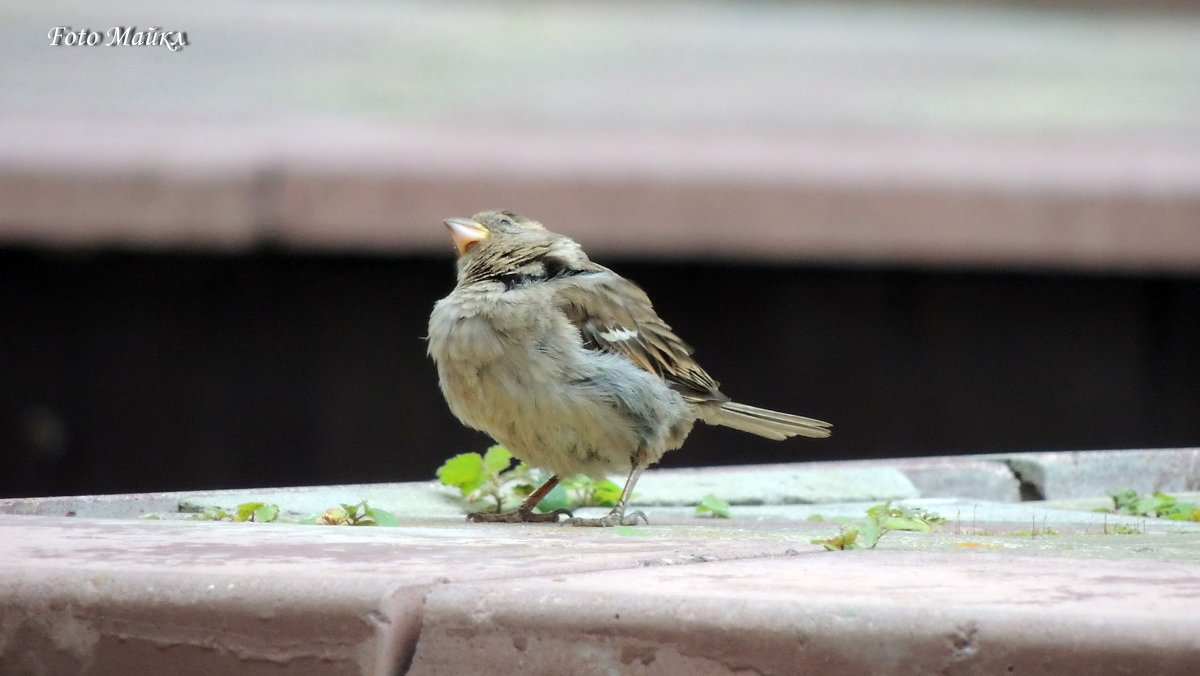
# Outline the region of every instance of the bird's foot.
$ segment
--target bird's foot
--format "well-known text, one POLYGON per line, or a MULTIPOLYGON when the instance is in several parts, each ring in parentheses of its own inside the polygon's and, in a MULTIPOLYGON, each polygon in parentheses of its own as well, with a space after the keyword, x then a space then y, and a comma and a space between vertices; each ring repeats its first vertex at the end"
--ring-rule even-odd
POLYGON ((519 508, 511 511, 499 513, 495 512, 475 512, 467 515, 467 520, 472 522, 505 523, 520 523, 543 522, 558 523, 560 515, 565 515, 570 519, 573 515, 571 511, 566 509, 557 509, 542 513, 535 512, 531 509, 519 508))
POLYGON ((639 520, 648 525, 648 518, 641 510, 628 513, 614 511, 603 517, 597 518, 570 518, 563 523, 578 527, 611 527, 619 525, 630 526, 637 525, 639 520))

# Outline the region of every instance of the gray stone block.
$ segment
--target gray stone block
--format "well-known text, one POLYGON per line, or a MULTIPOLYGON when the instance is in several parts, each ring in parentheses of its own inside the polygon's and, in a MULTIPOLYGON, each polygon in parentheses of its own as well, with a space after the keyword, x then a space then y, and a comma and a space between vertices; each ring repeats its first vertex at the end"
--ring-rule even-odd
POLYGON ((176 513, 180 506, 231 508, 246 502, 261 502, 277 505, 282 511, 303 514, 319 514, 342 503, 353 504, 366 500, 373 506, 416 518, 462 518, 463 512, 452 490, 432 482, 394 483, 247 489, 35 498, 0 499, 0 514, 55 516, 75 516, 89 518, 140 518, 149 515, 168 516, 176 513))
POLYGON ((984 456, 1007 463, 1018 477, 1044 499, 1048 500, 1105 496, 1106 492, 1130 487, 1140 492, 1167 491, 1192 491, 1200 489, 1200 448, 1163 449, 1068 452, 1045 452, 984 456))
POLYGON ((942 456, 944 457, 912 458, 882 461, 905 473, 924 498, 969 498, 1005 502, 1015 502, 1021 500, 1018 480, 1005 464, 992 461, 979 460, 970 456, 942 456))
POLYGON ((641 505, 696 505, 707 494, 713 494, 731 504, 744 505, 849 502, 915 498, 920 494, 904 473, 892 467, 834 467, 826 466, 812 467, 802 464, 789 464, 648 471, 636 486, 634 503, 641 505))

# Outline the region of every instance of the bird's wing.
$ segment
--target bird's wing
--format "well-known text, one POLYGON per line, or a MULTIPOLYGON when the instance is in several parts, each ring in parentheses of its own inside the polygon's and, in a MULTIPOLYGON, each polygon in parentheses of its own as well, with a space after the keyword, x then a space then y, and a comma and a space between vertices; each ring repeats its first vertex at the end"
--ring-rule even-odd
POLYGON ((719 384, 692 359, 692 348, 676 335, 666 323, 656 314, 648 297, 639 287, 602 266, 590 262, 588 272, 558 280, 555 296, 559 306, 579 330, 585 347, 619 355, 646 371, 656 374, 691 401, 725 402, 728 398, 719 391, 719 384))

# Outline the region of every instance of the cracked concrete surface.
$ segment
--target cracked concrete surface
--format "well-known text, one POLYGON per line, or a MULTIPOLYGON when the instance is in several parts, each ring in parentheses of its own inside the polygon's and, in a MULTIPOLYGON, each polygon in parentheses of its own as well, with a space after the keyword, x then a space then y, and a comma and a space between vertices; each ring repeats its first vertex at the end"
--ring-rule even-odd
POLYGON ((932 552, 849 552, 839 557, 803 554, 765 559, 658 568, 631 573, 617 571, 514 581, 504 586, 477 584, 442 587, 431 593, 411 674, 468 673, 487 663, 490 673, 611 673, 780 674, 803 673, 888 674, 898 673, 1075 674, 1118 673, 1185 673, 1200 656, 1195 621, 1176 622, 1193 611, 1200 592, 1195 566, 1164 564, 1143 566, 1135 574, 1120 562, 1104 562, 1079 570, 1071 559, 1026 559, 987 553, 966 558, 932 552), (1136 608, 1127 602, 1151 585, 1165 594, 1136 608))
MULTIPOLYGON (((809 672, 995 674, 1183 673, 1200 658, 1200 524, 1092 513, 1094 501, 1022 502, 924 495, 902 501, 942 514, 949 521, 931 533, 889 532, 872 551, 827 552, 811 541, 836 534, 838 517, 860 517, 871 502, 817 503, 792 490, 766 493, 776 504, 735 504, 731 521, 697 518, 688 504, 671 505, 672 482, 720 483, 722 476, 743 493, 771 477, 877 477, 884 481, 873 494, 937 485, 949 495, 993 489, 1015 455, 673 471, 647 497, 651 526, 596 531, 551 525, 467 524, 457 506, 430 483, 60 498, 0 500, 0 673, 353 674, 521 673, 770 674, 809 672), (399 528, 354 528, 136 518, 186 502, 223 505, 263 499, 300 511, 363 499, 405 515, 399 528), (919 477, 897 485, 895 476, 919 477)), ((1020 455, 1019 460, 1041 466, 1047 494, 1063 493, 1054 476, 1078 476, 1082 485, 1117 475, 1134 486, 1158 486, 1165 475, 1184 483, 1197 449, 1020 455)), ((675 496, 686 503, 693 485, 675 496)))

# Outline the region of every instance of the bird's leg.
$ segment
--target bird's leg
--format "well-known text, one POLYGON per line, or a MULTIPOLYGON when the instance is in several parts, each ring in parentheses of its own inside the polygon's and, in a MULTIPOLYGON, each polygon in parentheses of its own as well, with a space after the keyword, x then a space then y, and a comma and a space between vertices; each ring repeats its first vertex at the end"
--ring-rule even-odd
POLYGON ((560 477, 555 474, 532 493, 514 510, 502 513, 484 512, 469 513, 466 520, 474 522, 505 522, 509 523, 524 522, 557 522, 560 515, 572 516, 571 510, 559 509, 544 513, 533 512, 537 505, 560 481, 560 477))
POLYGON ((642 465, 635 461, 618 501, 607 516, 599 518, 571 518, 566 522, 574 526, 609 527, 620 525, 632 526, 637 524, 639 519, 648 524, 648 519, 642 511, 635 511, 627 515, 625 511, 627 503, 632 496, 634 487, 644 469, 642 465))

